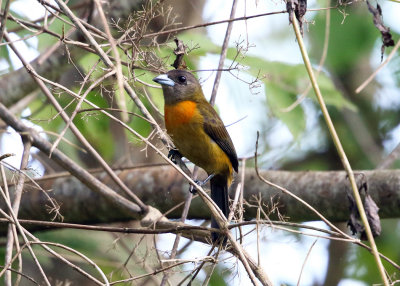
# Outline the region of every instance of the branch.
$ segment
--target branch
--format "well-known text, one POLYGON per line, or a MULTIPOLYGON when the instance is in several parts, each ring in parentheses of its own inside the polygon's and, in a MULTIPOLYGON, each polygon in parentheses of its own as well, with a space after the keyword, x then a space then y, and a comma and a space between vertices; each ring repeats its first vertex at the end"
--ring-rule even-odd
MULTIPOLYGON (((218 88, 219 86, 220 79, 222 74, 221 70, 223 67, 224 63, 227 53, 229 41, 233 25, 233 22, 229 22, 227 27, 225 36, 221 50, 221 52, 218 67, 218 71, 216 75, 210 100, 210 105, 214 106, 218 88)), ((230 19, 234 19, 235 14, 238 1, 234 0, 232 6, 231 10, 230 19)))
POLYGON ((363 223, 368 240, 370 242, 374 257, 383 282, 385 286, 389 285, 388 279, 386 275, 385 270, 380 259, 379 254, 368 220, 357 186, 354 173, 348 159, 330 116, 321 93, 308 57, 308 54, 305 48, 301 33, 301 26, 294 17, 294 13, 291 12, 290 16, 302 56, 306 68, 313 86, 315 94, 319 103, 321 110, 329 131, 345 170, 348 176, 355 201, 362 223, 363 223))
MULTIPOLYGON (((345 171, 314 172, 260 171, 261 175, 270 181, 287 189, 315 207, 331 222, 342 222, 348 220, 349 213, 345 189, 349 187, 345 171)), ((65 177, 52 177, 36 180, 44 190, 52 190, 48 194, 58 202, 62 202, 60 210, 65 222, 83 223, 106 223, 131 220, 133 218, 121 209, 117 209, 114 204, 99 193, 91 191, 75 178, 65 174, 65 177), (86 212, 81 212, 83 204, 86 212)), ((156 166, 154 167, 143 167, 119 172, 119 177, 144 203, 152 206, 164 213, 180 204, 182 207, 177 208, 167 215, 171 218, 181 218, 183 203, 188 195, 188 182, 170 166, 156 166)), ((245 205, 244 220, 256 219, 257 213, 257 207, 249 205, 254 205, 259 196, 267 214, 277 205, 280 215, 290 218, 290 221, 311 221, 319 218, 296 200, 283 194, 278 190, 265 184, 257 178, 256 172, 248 167, 245 178, 244 199, 249 203, 245 205)), ((400 217, 400 210, 396 202, 400 200, 400 170, 380 170, 378 171, 363 171, 369 183, 369 192, 380 208, 380 218, 389 218, 400 217)), ((20 218, 26 218, 45 221, 51 219, 52 215, 47 212, 45 206, 47 199, 44 194, 30 183, 26 183, 20 209, 20 218)), ((210 215, 209 211, 200 198, 195 197, 188 214, 188 219, 209 219, 210 215)), ((104 181, 110 189, 117 187, 111 181, 104 181)), ((13 195, 13 186, 10 182, 10 191, 13 195)), ((99 173, 98 177, 104 177, 104 173, 99 173)), ((271 213, 270 218, 275 219, 275 215, 271 213)), ((5 207, 0 203, 0 209, 5 207)), ((206 175, 202 172, 199 177, 206 175)))
MULTIPOLYGON (((86 170, 78 165, 60 151, 57 149, 52 152, 52 159, 65 169, 67 170, 77 178, 84 184, 93 190, 98 192, 116 204, 122 209, 134 216, 138 217, 142 215, 142 210, 138 205, 130 201, 118 194, 94 177, 86 170)), ((52 145, 44 139, 34 130, 29 128, 18 120, 17 118, 10 113, 2 103, 0 103, 0 113, 3 121, 14 128, 18 132, 23 133, 30 137, 32 144, 46 154, 50 155, 52 145)), ((21 201, 21 210, 23 209, 24 201, 26 196, 24 196, 21 201)))

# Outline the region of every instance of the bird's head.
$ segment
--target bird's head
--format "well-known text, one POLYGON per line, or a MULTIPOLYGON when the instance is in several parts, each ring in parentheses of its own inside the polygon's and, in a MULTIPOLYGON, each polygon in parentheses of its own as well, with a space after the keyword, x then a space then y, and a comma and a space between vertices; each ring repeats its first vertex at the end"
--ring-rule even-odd
POLYGON ((190 72, 183 70, 171 70, 165 74, 161 74, 152 80, 162 85, 164 95, 165 103, 168 104, 172 104, 176 103, 180 101, 189 100, 203 99, 204 97, 201 87, 197 79, 190 72))

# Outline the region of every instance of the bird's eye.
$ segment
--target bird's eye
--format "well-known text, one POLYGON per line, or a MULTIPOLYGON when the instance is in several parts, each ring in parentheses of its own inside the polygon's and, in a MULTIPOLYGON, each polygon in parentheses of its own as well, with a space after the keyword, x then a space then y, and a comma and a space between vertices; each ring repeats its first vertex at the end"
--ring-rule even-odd
POLYGON ((186 83, 186 77, 184 76, 179 76, 178 79, 179 82, 182 83, 186 83))

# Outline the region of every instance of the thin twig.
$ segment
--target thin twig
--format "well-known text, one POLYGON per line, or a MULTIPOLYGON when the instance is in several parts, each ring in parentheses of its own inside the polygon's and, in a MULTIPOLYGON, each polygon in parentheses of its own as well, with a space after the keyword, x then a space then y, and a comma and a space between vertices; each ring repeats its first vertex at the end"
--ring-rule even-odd
MULTIPOLYGON (((0 193, 2 196, 5 202, 9 212, 12 220, 15 224, 25 243, 42 277, 43 278, 46 285, 51 286, 51 285, 46 275, 35 254, 30 245, 30 241, 27 238, 24 232, 22 227, 19 223, 17 218, 13 210, 11 203, 7 197, 6 196, 3 190, 0 185, 0 193)), ((7 214, 1 209, 0 208, 0 212, 3 216, 7 217, 7 214)), ((5 269, 6 269, 10 266, 9 265, 5 265, 5 269)))
POLYGON ((384 62, 382 62, 378 68, 355 90, 355 93, 360 93, 375 77, 381 69, 385 66, 386 66, 396 53, 397 51, 400 47, 400 39, 390 53, 384 62))
POLYGON ((196 184, 193 185, 197 190, 197 192, 202 199, 204 201, 211 212, 213 217, 217 220, 217 222, 221 229, 224 233, 231 244, 232 250, 238 258, 242 263, 250 279, 254 285, 257 285, 256 279, 255 274, 263 285, 272 285, 267 276, 261 268, 250 262, 252 262, 250 257, 245 251, 241 245, 237 243, 232 234, 228 229, 228 222, 222 212, 212 199, 211 199, 203 189, 196 184))
MULTIPOLYGON (((70 129, 78 139, 98 161, 110 176, 121 188, 128 195, 134 200, 137 205, 141 208, 142 212, 146 212, 147 207, 122 181, 115 173, 100 155, 87 140, 73 123, 71 123, 70 129)), ((24 66, 29 72, 29 73, 56 109, 58 111, 65 122, 69 122, 69 117, 58 102, 51 93, 47 87, 30 64, 26 62, 20 53, 13 44, 9 44, 10 47, 18 57, 24 66)), ((7 32, 4 37, 9 40, 7 32)))
MULTIPOLYGON (((36 285, 40 286, 40 284, 34 280, 34 279, 25 274, 20 271, 16 270, 12 268, 8 268, 5 270, 13 272, 19 275, 19 277, 23 277, 36 285)), ((4 270, 4 267, 0 265, 0 268, 3 268, 4 270)))
MULTIPOLYGON (((241 188, 239 204, 239 216, 238 221, 240 224, 243 220, 243 218, 244 206, 243 208, 244 200, 244 189, 245 183, 244 185, 245 179, 246 167, 246 163, 247 159, 243 157, 242 161, 241 180, 241 188)), ((241 245, 243 243, 242 236, 243 230, 242 232, 242 227, 239 226, 239 236, 241 245)))
MULTIPOLYGON (((192 190, 194 186, 190 185, 189 188, 189 193, 185 201, 184 209, 183 209, 180 222, 185 223, 189 210, 193 196, 192 190)), ((176 256, 179 243, 181 236, 179 233, 176 236, 170 256, 170 260, 174 259, 176 256)), ((169 272, 165 271, 160 286, 162 286, 166 284, 168 280, 169 274, 169 272)), ((198 168, 196 165, 195 167, 192 174, 194 180, 198 179, 197 178, 198 172, 198 168)))
POLYGON ((235 214, 237 207, 237 206, 239 203, 240 198, 242 189, 242 184, 241 182, 236 186, 235 190, 234 199, 227 218, 230 222, 233 218, 235 214))
MULTIPOLYGON (((91 91, 98 85, 103 81, 109 77, 115 74, 116 70, 112 70, 99 78, 92 84, 90 85, 82 96, 79 100, 75 108, 68 121, 53 144, 52 148, 50 151, 50 156, 53 151, 58 145, 61 140, 64 136, 68 129, 72 123, 75 117, 79 111, 82 104, 84 100, 91 91)), ((88 78, 89 74, 85 77, 85 82, 88 78)), ((83 83, 82 86, 83 88, 83 83)))
POLYGON ((222 249, 222 244, 220 244, 216 253, 213 261, 211 261, 211 268, 208 272, 206 278, 204 280, 202 285, 205 286, 209 285, 209 282, 214 271, 218 262, 218 259, 222 249))
POLYGON ((259 17, 288 13, 286 12, 288 11, 284 10, 283 11, 269 12, 255 15, 240 17, 232 19, 223 20, 211 22, 200 24, 182 27, 163 31, 159 32, 151 33, 143 35, 143 38, 152 38, 156 36, 180 32, 193 29, 205 27, 219 24, 228 23, 236 21, 241 21, 259 17))
POLYGON ((154 271, 151 273, 141 275, 131 278, 115 281, 111 282, 110 285, 113 285, 121 283, 125 283, 133 281, 144 278, 149 276, 153 276, 159 273, 165 272, 165 271, 178 266, 189 263, 193 263, 193 261, 191 260, 185 260, 187 261, 182 261, 168 266, 154 271))
POLYGON ((297 284, 297 286, 301 285, 300 284, 302 274, 307 261, 312 250, 317 241, 317 238, 312 244, 308 251, 303 263, 302 266, 299 276, 297 284))
POLYGON ((280 190, 284 193, 294 198, 303 204, 313 212, 323 221, 329 226, 333 229, 345 237, 350 238, 352 238, 349 236, 338 228, 327 219, 324 216, 308 203, 285 188, 282 187, 274 183, 267 180, 263 177, 261 175, 259 172, 258 163, 258 155, 257 157, 258 143, 259 133, 257 132, 256 150, 255 153, 255 167, 256 173, 260 180, 267 184, 280 190))
MULTIPOLYGON (((116 72, 118 87, 119 97, 118 97, 120 109, 126 110, 126 102, 124 92, 124 88, 123 84, 124 80, 122 70, 121 59, 118 51, 116 42, 111 33, 111 31, 101 5, 100 0, 94 0, 98 10, 100 17, 102 23, 104 28, 114 56, 116 64, 115 68, 116 72)), ((126 113, 122 113, 122 120, 125 122, 129 121, 126 113)))
POLYGON ((385 270, 380 259, 378 250, 369 224, 357 186, 353 171, 344 150, 331 119, 318 85, 302 38, 297 20, 294 15, 294 12, 290 16, 292 20, 293 26, 302 56, 304 62, 315 92, 316 96, 333 141, 346 171, 352 188, 355 201, 369 241, 371 245, 372 250, 380 275, 385 286, 390 285, 386 275, 385 270))
MULTIPOLYGON (((191 278, 191 279, 188 285, 190 285, 195 279, 199 273, 203 268, 206 262, 206 261, 203 260, 201 264, 195 269, 179 283, 178 284, 177 286, 178 286, 182 285, 184 281, 186 281, 190 276, 191 278)), ((210 256, 214 250, 215 249, 215 245, 212 245, 212 246, 209 251, 207 255, 208 256, 210 256)))
MULTIPOLYGON (((75 270, 94 282, 98 285, 105 285, 99 281, 81 268, 70 262, 66 259, 48 247, 44 244, 40 244, 45 250, 71 267, 75 270)), ((22 233, 23 237, 25 237, 25 234, 32 238, 34 242, 39 243, 41 242, 38 239, 25 229, 22 226, 21 229, 24 233, 22 233)), ((20 256, 22 250, 26 247, 30 250, 30 244, 34 243, 30 241, 29 243, 25 243, 20 249, 19 251, 14 257, 11 262, 12 263, 15 259, 15 258, 20 256)), ((1 208, 0 212, 9 222, 16 223, 11 216, 7 215, 1 208)), ((6 265, 0 273, 0 278, 4 272, 9 266, 10 265, 6 265)), ((19 221, 16 222, 19 224, 19 221)))
MULTIPOLYGON (((95 191, 103 195, 108 199, 127 211, 129 211, 134 216, 139 217, 143 215, 142 209, 136 204, 130 201, 117 193, 92 175, 86 170, 78 165, 62 152, 56 149, 52 155, 53 160, 59 164, 67 170, 84 184, 94 191, 95 191)), ((6 123, 14 128, 18 132, 25 132, 31 136, 33 145, 46 154, 49 154, 52 145, 44 139, 34 130, 29 128, 12 115, 4 105, 0 102, 0 116, 6 123)))
MULTIPOLYGON (((5 6, 3 11, 3 15, 0 22, 0 43, 2 42, 3 38, 3 37, 5 30, 7 19, 8 14, 11 0, 6 0, 5 6)), ((0 6, 0 11, 1 9, 1 4, 0 6)))
POLYGON ((24 230, 28 236, 32 238, 34 242, 39 243, 46 251, 50 253, 57 258, 84 276, 92 281, 98 285, 103 285, 105 284, 101 282, 97 279, 85 271, 80 267, 72 263, 47 246, 46 244, 41 243, 41 241, 34 236, 29 232, 25 230, 24 230))
MULTIPOLYGON (((15 224, 9 224, 7 235, 7 239, 5 259, 5 264, 7 264, 11 261, 12 257, 14 238, 17 246, 18 242, 18 237, 13 235, 16 233, 15 224)), ((18 216, 19 208, 22 195, 23 188, 25 180, 24 175, 21 173, 18 178, 18 181, 14 193, 13 210, 17 218, 18 216)), ((32 143, 28 136, 23 136, 21 136, 23 143, 23 148, 24 146, 20 167, 21 170, 25 170, 27 168, 30 154, 30 150, 32 146, 32 143)), ((6 285, 11 285, 11 272, 6 272, 5 277, 5 281, 6 285)))
MULTIPOLYGON (((316 77, 318 77, 321 71, 326 59, 329 45, 330 31, 330 25, 331 11, 329 8, 326 13, 325 34, 324 38, 324 42, 322 54, 318 65, 316 73, 316 77)), ((305 99, 312 87, 312 84, 309 82, 306 88, 296 100, 295 102, 294 102, 289 106, 285 108, 281 109, 281 112, 289 112, 291 111, 296 107, 305 99)))
POLYGON ((76 250, 65 245, 59 243, 47 242, 37 241, 33 241, 35 242, 31 242, 31 244, 48 245, 49 245, 61 248, 73 253, 89 263, 101 276, 104 281, 106 286, 110 285, 110 284, 106 276, 103 271, 102 271, 98 265, 85 255, 81 253, 76 250))
MULTIPOLYGON (((257 223, 256 226, 257 243, 257 265, 260 266, 260 236, 259 223, 257 223)), ((258 208, 257 211, 257 217, 256 221, 259 221, 260 219, 260 208, 258 208)))
MULTIPOLYGON (((17 234, 16 229, 14 224, 9 224, 8 226, 12 231, 12 238, 15 243, 16 250, 19 264, 18 267, 19 272, 23 271, 22 270, 22 258, 20 252, 20 247, 17 234)), ((7 199, 10 199, 10 197, 8 185, 4 169, 3 162, 0 162, 0 167, 1 175, 4 185, 4 189, 7 199)), ((1 278, 2 273, 11 268, 14 260, 10 259, 8 259, 8 255, 12 256, 12 244, 10 248, 6 245, 5 265, 9 265, 10 267, 8 268, 4 267, 0 276, 1 278)), ((6 272, 6 274, 4 278, 5 280, 5 285, 11 285, 11 274, 10 272, 6 272)), ((19 279, 20 277, 19 275, 15 283, 19 283, 19 279)), ((8 240, 7 243, 8 245, 8 240)))
MULTIPOLYGON (((227 53, 229 41, 233 25, 233 21, 230 21, 227 27, 225 36, 221 51, 218 67, 220 71, 223 67, 224 63, 227 53)), ((217 92, 219 85, 222 72, 218 71, 216 74, 216 77, 214 82, 213 89, 211 94, 210 103, 213 106, 215 103, 217 92)), ((230 17, 230 20, 234 19, 235 14, 238 1, 237 0, 233 0, 230 17)))
MULTIPOLYGON (((95 49, 97 51, 98 55, 102 60, 107 67, 111 68, 115 68, 113 63, 111 60, 84 26, 80 21, 62 0, 55 0, 64 12, 74 23, 84 36, 95 49)), ((151 123, 152 127, 156 130, 161 139, 165 143, 169 142, 168 138, 144 105, 137 96, 135 92, 129 84, 124 80, 123 84, 126 91, 131 98, 135 103, 139 109, 143 114, 151 123)), ((142 207, 145 208, 144 204, 142 207)))

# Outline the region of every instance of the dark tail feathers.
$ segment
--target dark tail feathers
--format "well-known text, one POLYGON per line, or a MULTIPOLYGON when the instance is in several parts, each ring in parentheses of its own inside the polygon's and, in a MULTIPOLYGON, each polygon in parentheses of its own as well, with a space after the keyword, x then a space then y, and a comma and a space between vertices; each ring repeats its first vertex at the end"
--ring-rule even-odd
MULTIPOLYGON (((221 210, 227 218, 229 214, 229 205, 228 188, 228 184, 226 176, 216 175, 210 180, 211 194, 211 198, 217 205, 221 210)), ((221 238, 219 233, 212 233, 212 237, 213 243, 221 239, 221 238)), ((211 228, 219 228, 217 221, 212 216, 211 221, 211 228)), ((227 241, 227 237, 223 237, 223 245, 225 245, 227 241)))

